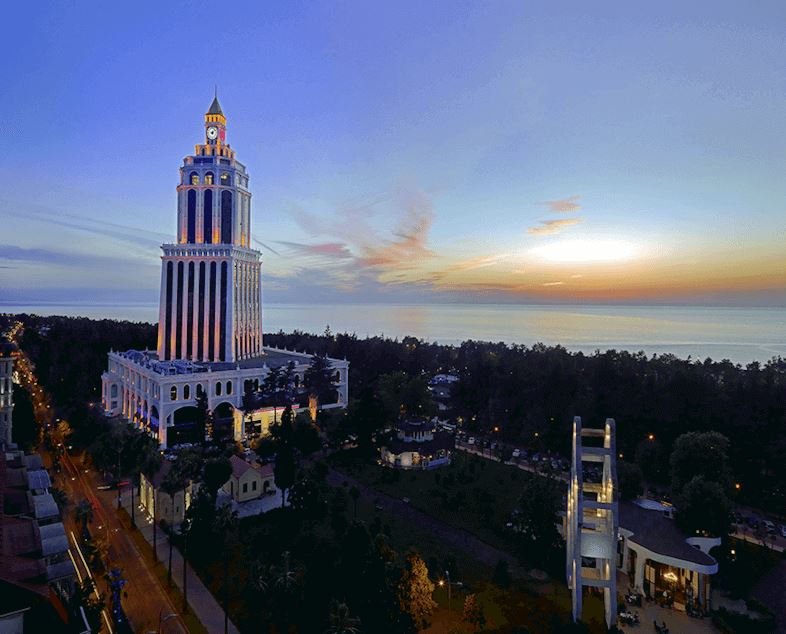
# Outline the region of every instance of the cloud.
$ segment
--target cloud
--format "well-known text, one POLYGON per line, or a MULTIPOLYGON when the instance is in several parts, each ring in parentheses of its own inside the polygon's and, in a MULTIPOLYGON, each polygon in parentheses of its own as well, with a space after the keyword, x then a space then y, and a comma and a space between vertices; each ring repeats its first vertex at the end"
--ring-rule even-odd
POLYGON ((398 200, 405 210, 405 216, 394 233, 394 240, 382 240, 380 244, 364 246, 359 263, 363 266, 377 269, 384 273, 412 269, 435 255, 427 246, 428 237, 434 218, 434 214, 431 201, 426 195, 420 192, 402 192, 398 196, 398 200))
POLYGON ((563 199, 544 201, 537 204, 547 207, 550 212, 557 213, 566 213, 577 212, 582 209, 582 205, 577 202, 581 197, 578 195, 574 195, 563 199))
POLYGON ((30 262, 51 265, 98 267, 115 266, 119 263, 129 266, 129 262, 133 262, 138 267, 138 261, 127 258, 102 256, 89 253, 63 252, 42 248, 27 248, 9 244, 0 244, 0 260, 8 260, 14 262, 30 262))
POLYGON ((565 284, 565 282, 561 281, 557 281, 553 282, 546 282, 541 284, 542 286, 547 287, 556 286, 560 286, 565 284))
POLYGON ((560 233, 568 227, 582 223, 582 218, 564 218, 554 220, 540 221, 540 225, 536 227, 530 227, 527 231, 528 234, 533 235, 554 235, 560 233))
POLYGON ((346 244, 337 242, 311 244, 307 244, 283 241, 276 241, 276 243, 291 249, 303 255, 324 257, 332 259, 350 259, 354 257, 346 244))

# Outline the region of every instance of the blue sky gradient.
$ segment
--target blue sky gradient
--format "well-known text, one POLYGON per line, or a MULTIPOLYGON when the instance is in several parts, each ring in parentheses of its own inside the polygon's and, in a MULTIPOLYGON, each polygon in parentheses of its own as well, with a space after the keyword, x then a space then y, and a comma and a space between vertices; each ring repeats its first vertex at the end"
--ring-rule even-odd
POLYGON ((216 85, 228 122, 228 140, 252 174, 253 234, 263 246, 266 301, 423 301, 692 303, 786 305, 786 10, 784 2, 716 3, 530 3, 516 2, 136 3, 131 7, 82 2, 10 8, 1 54, 13 67, 2 83, 5 134, 0 171, 6 186, 0 194, 0 301, 157 301, 160 243, 175 239, 175 184, 180 162, 202 138, 202 118, 216 85))

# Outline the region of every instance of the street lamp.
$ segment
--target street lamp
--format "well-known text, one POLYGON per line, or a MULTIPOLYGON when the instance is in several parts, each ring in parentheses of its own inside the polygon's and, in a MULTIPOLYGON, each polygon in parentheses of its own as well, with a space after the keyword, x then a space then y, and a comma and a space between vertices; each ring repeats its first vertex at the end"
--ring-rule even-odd
POLYGON ((445 570, 445 575, 447 580, 448 600, 448 606, 449 614, 451 611, 451 588, 450 575, 448 570, 445 570))
POLYGON ((159 613, 159 622, 157 632, 157 634, 160 634, 163 623, 164 623, 171 618, 177 618, 178 615, 175 613, 170 613, 163 617, 163 607, 159 613))

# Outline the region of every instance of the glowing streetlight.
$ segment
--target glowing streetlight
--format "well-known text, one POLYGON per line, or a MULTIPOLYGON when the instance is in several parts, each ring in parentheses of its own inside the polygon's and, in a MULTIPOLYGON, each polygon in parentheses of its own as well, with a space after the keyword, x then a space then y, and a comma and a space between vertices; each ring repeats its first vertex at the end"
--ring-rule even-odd
POLYGON ((650 441, 654 441, 655 437, 655 435, 651 433, 649 434, 648 435, 648 440, 650 441))

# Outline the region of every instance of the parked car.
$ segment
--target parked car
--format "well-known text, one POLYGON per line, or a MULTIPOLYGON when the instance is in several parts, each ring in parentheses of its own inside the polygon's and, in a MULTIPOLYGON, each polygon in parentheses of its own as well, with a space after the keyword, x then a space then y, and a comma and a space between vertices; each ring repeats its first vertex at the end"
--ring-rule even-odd
POLYGON ((514 449, 512 453, 512 458, 519 458, 521 455, 520 449, 516 448, 518 449, 514 449))
POLYGON ((475 443, 475 439, 474 437, 470 437, 468 441, 469 446, 470 445, 474 445, 475 443))
POLYGON ((781 525, 780 528, 780 533, 783 538, 786 538, 786 525, 781 525))

